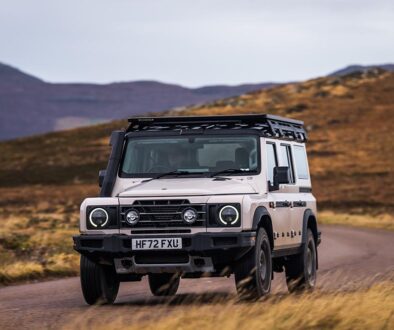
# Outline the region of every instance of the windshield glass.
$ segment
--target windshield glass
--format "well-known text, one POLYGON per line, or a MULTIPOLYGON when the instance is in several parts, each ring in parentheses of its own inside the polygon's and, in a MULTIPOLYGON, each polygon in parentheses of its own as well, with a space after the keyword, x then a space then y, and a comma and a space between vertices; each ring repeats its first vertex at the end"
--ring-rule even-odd
POLYGON ((243 175, 243 172, 253 172, 249 174, 256 174, 260 173, 258 140, 258 136, 222 136, 186 137, 157 137, 129 138, 123 157, 120 174, 121 177, 150 177, 172 171, 187 172, 191 172, 197 175, 207 175, 228 169, 234 170, 233 171, 222 175, 243 175))

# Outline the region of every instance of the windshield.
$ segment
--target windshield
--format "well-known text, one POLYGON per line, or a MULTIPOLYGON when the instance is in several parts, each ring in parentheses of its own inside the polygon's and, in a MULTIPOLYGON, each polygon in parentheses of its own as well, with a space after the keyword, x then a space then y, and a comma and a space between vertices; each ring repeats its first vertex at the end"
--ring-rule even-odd
POLYGON ((208 175, 225 170, 230 170, 225 175, 241 175, 245 172, 251 172, 251 174, 256 174, 260 173, 258 140, 258 136, 222 136, 186 137, 157 137, 129 138, 123 157, 120 174, 121 177, 150 177, 173 171, 192 173, 196 175, 208 175))

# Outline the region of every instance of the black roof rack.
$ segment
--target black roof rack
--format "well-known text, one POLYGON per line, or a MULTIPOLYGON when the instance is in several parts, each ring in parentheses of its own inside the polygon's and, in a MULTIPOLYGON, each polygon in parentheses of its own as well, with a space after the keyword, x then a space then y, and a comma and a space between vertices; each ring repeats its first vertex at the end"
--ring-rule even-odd
POLYGON ((147 132, 170 131, 178 131, 182 134, 187 132, 200 130, 204 131, 217 130, 231 130, 250 129, 258 131, 262 136, 290 140, 295 140, 305 142, 307 139, 307 134, 305 130, 303 121, 295 120, 273 115, 263 114, 252 114, 250 115, 209 116, 171 117, 134 117, 129 119, 129 126, 126 132, 147 132))

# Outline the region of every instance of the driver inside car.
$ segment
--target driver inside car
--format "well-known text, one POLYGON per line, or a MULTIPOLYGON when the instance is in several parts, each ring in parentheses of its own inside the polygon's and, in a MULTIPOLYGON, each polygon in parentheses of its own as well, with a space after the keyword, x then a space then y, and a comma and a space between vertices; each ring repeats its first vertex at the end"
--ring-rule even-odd
POLYGON ((169 150, 167 154, 168 164, 169 168, 175 170, 185 167, 187 167, 187 151, 182 149, 183 148, 175 148, 170 150, 169 150))

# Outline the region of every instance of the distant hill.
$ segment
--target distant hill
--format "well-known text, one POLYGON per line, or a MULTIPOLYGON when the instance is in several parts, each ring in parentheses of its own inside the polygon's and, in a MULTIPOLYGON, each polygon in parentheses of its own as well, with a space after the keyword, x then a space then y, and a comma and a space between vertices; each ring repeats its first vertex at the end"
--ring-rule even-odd
POLYGON ((343 76, 354 73, 359 72, 364 72, 374 68, 377 68, 385 70, 394 72, 394 64, 379 64, 377 65, 370 65, 366 66, 360 65, 350 65, 342 69, 335 71, 332 73, 327 76, 343 76))
POLYGON ((191 115, 259 113, 270 113, 302 120, 304 121, 309 132, 310 140, 308 146, 314 186, 314 191, 318 197, 319 205, 342 208, 351 207, 371 207, 389 206, 394 209, 394 143, 394 72, 386 71, 380 68, 374 68, 358 71, 354 71, 342 76, 323 77, 299 83, 286 84, 269 89, 209 103, 202 106, 193 107, 181 112, 170 111, 162 115, 191 115))
MULTIPOLYGON (((319 207, 350 210, 355 209, 359 212, 365 208, 377 212, 385 210, 391 213, 394 209, 394 143, 394 73, 376 69, 340 77, 325 77, 298 83, 292 83, 212 102, 204 105, 190 107, 156 114, 157 115, 196 115, 269 113, 304 120, 309 135, 308 150, 314 193, 317 197, 319 207)), ((106 167, 109 151, 108 142, 111 131, 127 126, 127 122, 123 120, 105 124, 0 143, 0 187, 15 187, 15 194, 23 187, 37 187, 33 184, 62 186, 69 185, 92 185, 96 188, 98 170, 106 167)))
MULTIPOLYGON (((48 83, 10 66, 0 63, 0 140, 5 140, 37 134, 106 122, 140 114, 154 113, 174 109, 181 112, 185 107, 199 105, 213 101, 241 95, 246 93, 277 86, 273 83, 249 84, 234 86, 219 85, 196 88, 187 88, 177 85, 151 81, 122 82, 107 84, 60 84, 48 83)), ((372 68, 376 68, 394 71, 394 64, 366 66, 353 65, 334 72, 328 77, 339 77, 351 74, 359 74, 367 71, 372 68)))
POLYGON ((198 88, 186 88, 182 86, 151 81, 124 82, 107 84, 57 84, 47 83, 10 66, 0 63, 0 140, 8 139, 70 128, 118 119, 138 114, 161 111, 173 108, 208 102, 217 99, 238 95, 263 88, 272 87, 273 83, 249 84, 234 86, 209 86, 198 88))

